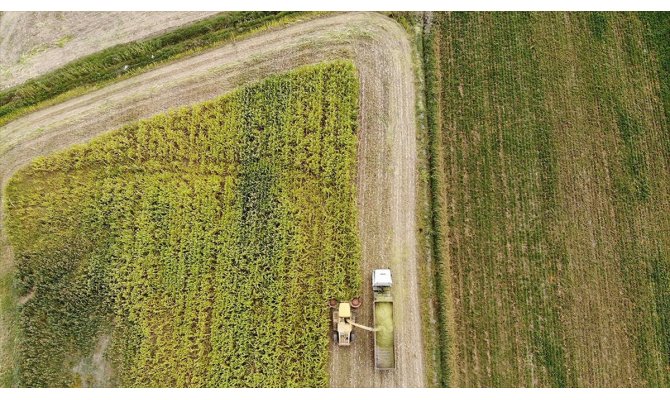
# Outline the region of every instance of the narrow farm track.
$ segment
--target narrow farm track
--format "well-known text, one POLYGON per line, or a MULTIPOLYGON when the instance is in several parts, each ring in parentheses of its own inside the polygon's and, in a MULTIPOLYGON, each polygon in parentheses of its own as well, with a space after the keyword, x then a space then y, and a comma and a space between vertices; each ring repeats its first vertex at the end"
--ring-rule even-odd
MULTIPOLYGON (((365 303, 359 315, 359 323, 371 324, 370 272, 375 268, 388 265, 394 272, 396 359, 397 367, 394 371, 374 372, 371 334, 359 332, 355 345, 348 349, 331 348, 331 387, 417 387, 426 386, 417 271, 416 214, 416 138, 414 77, 411 46, 404 30, 391 19, 375 13, 347 13, 317 19, 268 32, 185 59, 26 116, 0 128, 0 184, 3 189, 12 174, 35 157, 63 149, 135 120, 153 115, 174 107, 195 103, 226 93, 242 84, 303 65, 334 59, 352 59, 358 70, 361 90, 360 99, 361 107, 358 175, 358 207, 362 247, 363 299, 365 303)), ((4 244, 0 273, 5 274, 11 267, 11 250, 4 244)), ((4 231, 0 240, 5 244, 4 231)))

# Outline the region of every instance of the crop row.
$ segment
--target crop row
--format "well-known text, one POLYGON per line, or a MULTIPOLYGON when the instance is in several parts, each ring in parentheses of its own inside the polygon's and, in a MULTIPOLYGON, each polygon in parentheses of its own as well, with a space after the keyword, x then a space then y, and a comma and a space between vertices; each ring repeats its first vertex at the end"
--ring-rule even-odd
POLYGON ((73 368, 94 349, 98 336, 111 333, 111 343, 105 354, 115 371, 116 383, 125 386, 327 386, 328 332, 327 298, 352 296, 359 289, 359 249, 354 189, 358 85, 353 65, 342 61, 304 68, 251 85, 219 99, 135 123, 59 154, 43 158, 16 174, 8 186, 8 229, 16 257, 22 294, 35 293, 21 308, 20 385, 51 386, 91 384, 94 376, 75 372, 73 368))
POLYGON ((668 112, 667 18, 660 14, 606 13, 434 13, 426 28, 427 113, 431 140, 433 227, 438 269, 436 276, 440 311, 441 384, 460 386, 669 386, 670 244, 670 134, 668 112))

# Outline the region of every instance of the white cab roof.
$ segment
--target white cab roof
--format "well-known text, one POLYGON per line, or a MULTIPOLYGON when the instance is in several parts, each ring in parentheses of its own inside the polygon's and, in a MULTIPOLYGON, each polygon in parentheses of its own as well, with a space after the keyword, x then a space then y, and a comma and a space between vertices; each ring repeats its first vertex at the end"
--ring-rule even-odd
POLYGON ((390 269, 376 269, 373 271, 372 282, 372 286, 391 286, 392 282, 391 272, 390 269))

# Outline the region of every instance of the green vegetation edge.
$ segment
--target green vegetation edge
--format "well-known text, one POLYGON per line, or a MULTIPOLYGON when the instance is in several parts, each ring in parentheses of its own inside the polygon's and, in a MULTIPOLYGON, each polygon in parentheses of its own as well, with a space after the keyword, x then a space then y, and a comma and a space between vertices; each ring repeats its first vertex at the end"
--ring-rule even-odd
POLYGON ((282 26, 294 22, 298 19, 319 16, 318 12, 227 12, 215 15, 157 36, 114 46, 76 60, 51 72, 0 92, 0 127, 26 114, 100 88, 122 79, 126 79, 177 59, 203 51, 272 27, 282 26))

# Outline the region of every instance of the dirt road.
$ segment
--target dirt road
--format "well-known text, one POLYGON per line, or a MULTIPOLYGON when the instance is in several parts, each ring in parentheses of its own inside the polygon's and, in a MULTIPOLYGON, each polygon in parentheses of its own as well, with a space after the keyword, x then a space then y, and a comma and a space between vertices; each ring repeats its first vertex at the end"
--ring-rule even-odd
POLYGON ((0 17, 0 90, 13 86, 62 66, 69 62, 86 55, 118 44, 135 40, 154 35, 190 22, 215 14, 215 12, 4 12, 0 17))
POLYGON ((370 272, 381 266, 390 267, 394 274, 396 349, 396 371, 378 372, 373 369, 372 335, 360 332, 354 346, 348 349, 331 348, 331 387, 409 387, 426 385, 417 268, 416 217, 416 150, 415 94, 411 47, 404 30, 392 20, 376 13, 356 13, 331 16, 296 24, 266 33, 191 57, 26 116, 0 128, 0 183, 3 188, 11 174, 34 157, 62 149, 134 120, 162 112, 172 107, 199 102, 227 92, 242 84, 305 64, 340 58, 353 59, 358 69, 361 86, 361 103, 358 182, 359 220, 362 244, 362 271, 364 275, 363 305, 358 322, 371 324, 370 272))

